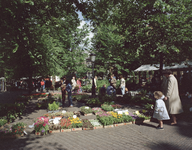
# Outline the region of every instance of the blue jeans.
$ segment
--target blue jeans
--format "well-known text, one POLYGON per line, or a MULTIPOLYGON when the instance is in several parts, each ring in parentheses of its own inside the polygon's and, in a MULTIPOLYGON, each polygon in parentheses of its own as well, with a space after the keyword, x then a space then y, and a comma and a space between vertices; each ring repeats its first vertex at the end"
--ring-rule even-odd
POLYGON ((121 87, 122 96, 123 95, 125 94, 125 86, 121 87))
POLYGON ((68 96, 69 106, 71 106, 72 105, 73 106, 72 100, 71 93, 72 92, 68 92, 68 96))

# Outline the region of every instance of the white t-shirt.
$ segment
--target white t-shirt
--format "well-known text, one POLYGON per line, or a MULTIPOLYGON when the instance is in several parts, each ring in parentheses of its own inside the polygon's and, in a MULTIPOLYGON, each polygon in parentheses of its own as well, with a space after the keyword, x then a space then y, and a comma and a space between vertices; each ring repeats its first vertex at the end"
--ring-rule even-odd
POLYGON ((125 79, 123 78, 121 78, 121 85, 119 86, 124 87, 125 87, 125 79))

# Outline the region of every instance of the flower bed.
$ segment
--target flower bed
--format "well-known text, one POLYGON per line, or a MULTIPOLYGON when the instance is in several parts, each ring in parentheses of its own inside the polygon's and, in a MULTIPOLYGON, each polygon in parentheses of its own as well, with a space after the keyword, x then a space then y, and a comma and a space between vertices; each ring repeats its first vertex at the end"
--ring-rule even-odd
POLYGON ((91 124, 92 124, 94 129, 98 129, 103 128, 103 125, 96 119, 94 120, 89 120, 91 124))
POLYGON ((74 118, 70 117, 69 119, 72 125, 72 128, 82 128, 83 123, 82 122, 78 117, 74 118))
POLYGON ((24 131, 26 126, 26 124, 25 124, 21 122, 13 125, 12 126, 11 128, 2 128, 0 131, 0 138, 15 138, 20 137, 24 135, 24 131))
POLYGON ((100 112, 104 112, 103 111, 100 107, 96 107, 92 108, 93 113, 96 115, 100 112))

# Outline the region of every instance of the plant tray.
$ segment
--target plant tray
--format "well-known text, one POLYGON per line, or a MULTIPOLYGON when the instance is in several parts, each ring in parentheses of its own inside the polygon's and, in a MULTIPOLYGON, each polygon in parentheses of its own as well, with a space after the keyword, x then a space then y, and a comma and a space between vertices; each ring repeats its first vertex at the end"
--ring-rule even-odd
POLYGON ((89 114, 84 114, 84 116, 90 116, 94 114, 92 113, 87 113, 89 114))
POLYGON ((115 126, 112 125, 106 125, 108 126, 104 126, 104 128, 111 128, 115 126))
POLYGON ((61 132, 71 132, 71 129, 61 129, 61 132))
POLYGON ((119 124, 114 124, 114 127, 126 125, 126 123, 117 123, 119 124))
POLYGON ((71 131, 82 131, 82 128, 72 128, 71 131))
POLYGON ((48 113, 55 113, 59 112, 59 110, 53 111, 49 111, 48 109, 48 113))
POLYGON ((59 130, 49 130, 49 133, 58 133, 62 131, 59 130))
POLYGON ((86 128, 84 127, 81 129, 86 130, 93 130, 95 128, 91 127, 93 128, 86 128))
POLYGON ((142 122, 150 122, 150 120, 145 120, 142 122))
POLYGON ((103 129, 103 126, 95 126, 97 127, 93 127, 93 129, 103 129))
POLYGON ((38 136, 42 135, 41 132, 35 132, 35 135, 40 135, 38 136))

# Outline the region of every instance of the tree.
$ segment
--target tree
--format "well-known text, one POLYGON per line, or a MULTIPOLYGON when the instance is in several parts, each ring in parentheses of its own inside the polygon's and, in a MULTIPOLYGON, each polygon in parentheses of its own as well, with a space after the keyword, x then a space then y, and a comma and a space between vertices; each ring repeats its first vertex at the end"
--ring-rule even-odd
MULTIPOLYGON (((104 0, 101 1, 95 0, 91 1, 82 1, 83 6, 81 10, 85 17, 93 22, 93 25, 96 29, 96 32, 101 31, 96 28, 106 28, 113 26, 112 25, 116 28, 115 32, 109 31, 113 36, 120 36, 124 39, 120 45, 118 45, 118 53, 121 55, 116 57, 124 62, 125 60, 123 53, 127 57, 126 53, 131 56, 127 60, 135 64, 160 63, 160 67, 162 71, 163 63, 168 65, 174 62, 179 62, 184 60, 187 58, 191 59, 191 55, 189 56, 191 52, 191 23, 192 5, 190 0, 168 0, 123 0, 115 0, 110 1, 104 0)), ((103 53, 108 53, 109 45, 105 44, 112 42, 110 37, 105 38, 107 35, 106 30, 102 29, 104 30, 98 35, 103 36, 104 41, 100 42, 94 41, 96 46, 102 45, 103 53)), ((105 55, 102 55, 104 60, 108 59, 109 57, 105 55)), ((114 63, 120 64, 118 60, 115 60, 114 63)), ((129 65, 123 65, 124 68, 129 67, 129 65)), ((114 53, 114 49, 110 53, 114 53)))

